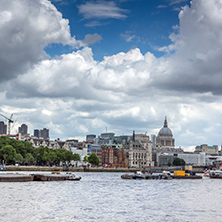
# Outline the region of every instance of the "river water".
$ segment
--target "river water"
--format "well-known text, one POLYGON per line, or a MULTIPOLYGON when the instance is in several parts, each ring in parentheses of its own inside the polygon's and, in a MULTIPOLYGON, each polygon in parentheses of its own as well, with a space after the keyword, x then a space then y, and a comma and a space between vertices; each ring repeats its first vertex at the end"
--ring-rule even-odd
POLYGON ((124 180, 119 177, 124 173, 97 173, 84 172, 75 174, 82 177, 81 181, 26 182, 8 183, 4 182, 0 183, 0 221, 3 222, 39 221, 43 222, 47 221, 59 221, 63 222, 76 221, 81 222, 100 221, 104 222, 123 221, 131 222, 154 221, 198 221, 222 221, 222 180, 205 178, 201 180, 124 180))

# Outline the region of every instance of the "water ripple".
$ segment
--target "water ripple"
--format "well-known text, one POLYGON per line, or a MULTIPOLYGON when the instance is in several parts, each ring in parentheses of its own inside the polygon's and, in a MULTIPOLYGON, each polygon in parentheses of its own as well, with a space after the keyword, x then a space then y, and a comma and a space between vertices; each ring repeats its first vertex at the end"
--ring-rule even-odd
POLYGON ((0 217, 2 222, 11 221, 39 221, 43 222, 54 221, 70 222, 74 221, 83 222, 105 221, 110 222, 120 221, 129 222, 160 221, 174 222, 193 221, 212 221, 221 221, 222 214, 220 207, 222 204, 222 180, 172 180, 168 181, 156 180, 124 180, 120 179, 121 173, 81 173, 82 181, 38 182, 14 183, 0 183, 0 192, 1 196, 0 211, 0 217))

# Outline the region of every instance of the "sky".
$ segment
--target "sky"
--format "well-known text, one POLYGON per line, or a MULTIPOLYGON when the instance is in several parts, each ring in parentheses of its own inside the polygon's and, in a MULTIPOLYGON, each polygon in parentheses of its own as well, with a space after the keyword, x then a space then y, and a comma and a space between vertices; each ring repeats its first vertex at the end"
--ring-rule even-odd
MULTIPOLYGON (((17 133, 19 126, 24 123, 28 125, 28 131, 32 136, 34 129, 48 128, 51 140, 59 138, 63 140, 74 138, 84 141, 87 134, 99 135, 105 132, 113 132, 117 135, 132 135, 133 132, 157 135, 162 126, 167 115, 168 126, 172 130, 176 146, 188 151, 192 151, 196 145, 204 144, 221 146, 222 140, 222 126, 221 122, 222 110, 222 0, 115 0, 34 0, 1 0, 0 7, 0 113, 8 117, 13 116, 12 133, 17 133)), ((6 121, 1 116, 0 121, 6 121)))

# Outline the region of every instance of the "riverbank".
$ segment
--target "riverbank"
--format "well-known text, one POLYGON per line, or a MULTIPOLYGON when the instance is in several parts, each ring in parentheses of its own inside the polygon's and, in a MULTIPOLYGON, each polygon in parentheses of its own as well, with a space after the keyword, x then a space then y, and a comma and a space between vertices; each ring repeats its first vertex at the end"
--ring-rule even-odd
POLYGON ((133 172, 136 170, 140 170, 139 169, 133 168, 134 169, 122 168, 99 168, 95 167, 85 168, 85 169, 82 167, 68 167, 70 168, 62 167, 58 167, 40 166, 5 166, 6 171, 58 171, 63 172, 61 171, 78 172, 130 172, 128 171, 133 172))
MULTIPOLYGON (((10 166, 5 166, 7 172, 8 171, 58 171, 63 172, 61 171, 78 172, 133 172, 138 171, 143 169, 137 168, 112 168, 92 167, 87 168, 79 167, 67 167, 69 168, 64 167, 60 167, 40 166, 16 166, 12 165, 10 166)), ((185 168, 183 167, 153 167, 151 168, 146 168, 147 171, 158 173, 162 172, 164 170, 171 171, 178 170, 182 170, 185 168)), ((204 166, 193 166, 193 170, 192 171, 196 173, 202 173, 203 171, 206 167, 204 166)))

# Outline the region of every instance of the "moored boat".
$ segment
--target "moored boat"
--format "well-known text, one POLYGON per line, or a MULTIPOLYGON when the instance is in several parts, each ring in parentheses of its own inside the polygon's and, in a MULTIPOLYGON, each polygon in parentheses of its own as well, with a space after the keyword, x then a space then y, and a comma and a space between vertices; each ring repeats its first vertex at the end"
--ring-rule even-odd
POLYGON ((132 177, 135 175, 131 173, 127 173, 120 176, 122 177, 120 178, 125 179, 136 179, 132 177))
POLYGON ((210 171, 210 173, 209 174, 211 179, 222 179, 222 171, 220 170, 216 170, 218 171, 210 171))
POLYGON ((150 173, 148 174, 144 174, 140 172, 142 171, 137 171, 136 173, 132 174, 128 173, 121 175, 121 178, 124 179, 139 179, 152 180, 163 179, 165 180, 172 179, 171 175, 167 173, 155 174, 150 173))
POLYGON ((66 176, 67 176, 65 180, 75 181, 79 181, 81 178, 82 177, 76 177, 75 174, 71 173, 67 173, 66 176))
POLYGON ((33 180, 36 181, 58 181, 71 180, 75 181, 75 180, 77 181, 81 179, 81 177, 76 177, 74 174, 70 173, 65 174, 61 174, 58 172, 54 171, 51 173, 37 173, 33 174, 34 178, 33 180))
POLYGON ((202 179, 202 176, 197 175, 193 172, 185 173, 185 171, 174 171, 174 175, 172 175, 172 179, 202 179))
POLYGON ((34 176, 32 175, 21 174, 15 173, 6 173, 4 174, 0 174, 0 182, 22 182, 33 181, 34 176))

